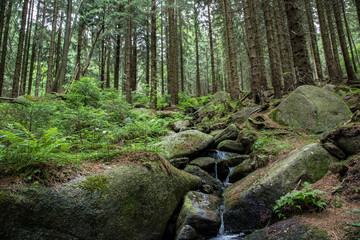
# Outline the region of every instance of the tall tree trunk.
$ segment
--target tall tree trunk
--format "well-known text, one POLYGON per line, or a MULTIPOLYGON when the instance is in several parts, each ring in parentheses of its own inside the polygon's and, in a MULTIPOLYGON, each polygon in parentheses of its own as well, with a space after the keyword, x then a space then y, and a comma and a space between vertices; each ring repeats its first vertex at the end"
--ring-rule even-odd
POLYGON ((8 8, 6 15, 6 21, 3 39, 2 44, 1 58, 0 65, 0 98, 2 95, 3 86, 4 80, 5 69, 6 61, 7 50, 8 46, 7 45, 9 32, 10 26, 10 22, 12 13, 12 9, 13 1, 9 1, 8 8))
POLYGON ((126 99, 129 104, 133 103, 132 102, 131 89, 131 58, 132 48, 131 44, 132 26, 132 17, 131 19, 132 12, 130 7, 131 1, 132 0, 128 0, 128 8, 129 6, 127 21, 127 27, 126 46, 126 90, 125 88, 126 94, 126 99))
POLYGON ((310 38, 311 48, 313 52, 317 75, 318 78, 321 82, 323 79, 323 73, 322 69, 320 56, 318 47, 317 42, 317 35, 314 24, 313 13, 313 9, 311 5, 310 4, 310 0, 304 0, 306 13, 307 17, 307 20, 310 34, 310 38))
POLYGON ((231 85, 230 92, 230 96, 232 100, 234 100, 238 98, 240 94, 238 74, 237 71, 237 67, 235 49, 234 33, 233 28, 233 19, 231 5, 230 0, 224 0, 222 1, 223 7, 223 14, 225 27, 226 37, 227 39, 226 50, 228 53, 229 68, 230 68, 229 84, 231 85))
POLYGON ((151 3, 151 83, 150 100, 150 104, 153 109, 157 109, 157 60, 156 41, 157 41, 156 34, 156 29, 157 31, 156 24, 156 0, 152 0, 151 3))
POLYGON ((202 90, 201 92, 200 74, 199 54, 199 50, 198 29, 198 14, 197 10, 196 1, 194 1, 194 19, 195 37, 195 41, 196 59, 196 83, 196 96, 199 97, 201 96, 202 90))
POLYGON ((333 54, 330 40, 329 35, 329 31, 327 23, 324 9, 323 0, 316 0, 316 5, 319 19, 321 36, 322 40, 325 58, 327 68, 330 80, 330 82, 334 83, 338 83, 341 82, 341 73, 339 73, 336 64, 333 54))
POLYGON ((331 0, 323 0, 324 5, 325 7, 328 25, 331 39, 332 44, 332 48, 334 60, 336 64, 337 71, 341 74, 341 79, 343 75, 342 67, 341 69, 339 54, 338 51, 337 37, 335 32, 335 28, 333 20, 331 8, 332 8, 331 4, 331 0))
POLYGON ((46 93, 50 93, 51 92, 51 88, 53 75, 53 71, 54 51, 55 42, 56 28, 57 21, 58 7, 57 0, 55 0, 53 3, 54 8, 52 22, 52 30, 50 44, 49 52, 48 69, 47 74, 46 89, 46 93))
POLYGON ((56 83, 53 84, 53 86, 52 90, 55 92, 62 92, 61 86, 62 86, 65 82, 65 78, 67 65, 69 49, 71 41, 71 27, 72 7, 72 0, 68 0, 67 9, 67 13, 65 31, 64 42, 63 49, 63 53, 59 70, 56 74, 56 83), (57 86, 60 86, 58 89, 57 86))
POLYGON ((83 39, 83 35, 85 28, 85 23, 81 18, 79 23, 78 30, 78 39, 77 50, 76 67, 75 72, 76 72, 75 76, 75 80, 80 80, 81 59, 82 51, 83 39))
POLYGON ((179 43, 180 47, 179 51, 180 57, 180 80, 181 92, 184 93, 185 93, 185 83, 184 74, 184 70, 183 47, 183 40, 182 36, 183 22, 182 16, 180 10, 178 10, 179 22, 179 43))
POLYGON ((348 83, 350 84, 353 82, 357 81, 357 78, 351 64, 350 56, 349 55, 344 32, 339 7, 338 0, 332 0, 333 8, 334 13, 337 27, 337 30, 339 38, 341 48, 345 64, 347 74, 348 78, 348 83))
POLYGON ((252 0, 244 0, 244 13, 246 33, 247 40, 248 46, 248 54, 250 63, 251 73, 251 80, 250 84, 252 96, 256 104, 263 104, 264 102, 263 90, 261 82, 261 76, 258 64, 257 55, 255 38, 256 36, 254 28, 254 24, 256 24, 252 19, 251 14, 254 14, 250 5, 252 0))
POLYGON ((136 91, 137 87, 137 40, 136 25, 134 28, 133 40, 132 47, 131 64, 131 89, 132 91, 136 91))
POLYGON ((267 0, 263 0, 262 5, 264 16, 266 28, 266 32, 268 45, 268 49, 271 68, 271 78, 275 96, 274 96, 276 99, 281 98, 281 83, 280 66, 277 60, 277 56, 276 49, 274 33, 273 22, 272 23, 273 15, 272 17, 270 2, 267 0))
MULTIPOLYGON (((63 23, 64 15, 63 17, 64 13, 65 12, 61 11, 60 20, 60 24, 59 26, 57 39, 55 53, 56 58, 55 59, 55 73, 59 70, 60 66, 61 56, 61 51, 62 35, 63 23)), ((58 83, 57 87, 59 90, 60 85, 58 83)))
POLYGON ((40 29, 39 44, 38 56, 37 65, 37 70, 35 84, 35 96, 37 97, 39 94, 40 79, 41 73, 41 66, 42 54, 43 46, 44 30, 45 23, 46 17, 46 1, 44 1, 43 7, 43 11, 41 27, 40 29))
POLYGON ((339 0, 341 3, 342 10, 344 22, 345 24, 347 35, 348 40, 351 52, 353 67, 355 72, 357 72, 356 59, 355 57, 353 48, 356 48, 356 45, 353 46, 351 38, 351 33, 347 18, 345 12, 344 0, 339 0))
POLYGON ((169 0, 169 7, 168 9, 169 19, 168 23, 169 27, 169 45, 168 49, 169 59, 169 75, 168 73, 169 81, 170 82, 168 88, 170 89, 171 97, 171 105, 175 105, 178 104, 178 94, 179 90, 178 85, 178 73, 177 69, 178 65, 178 48, 176 35, 177 27, 177 22, 174 4, 175 6, 175 0, 169 0))
POLYGON ((210 7, 211 2, 210 0, 207 6, 208 14, 209 36, 210 48, 211 67, 212 85, 212 94, 214 94, 217 92, 217 88, 215 71, 215 67, 214 52, 213 40, 212 27, 212 23, 210 7))
POLYGON ((106 53, 105 44, 105 39, 102 39, 101 43, 101 47, 100 62, 100 85, 102 89, 104 89, 105 83, 105 57, 106 53))
POLYGON ((359 23, 360 26, 360 0, 354 0, 355 2, 357 15, 359 23))
POLYGON ((297 79, 296 86, 307 85, 314 85, 313 76, 310 63, 309 56, 307 50, 305 36, 302 26, 302 19, 299 8, 298 3, 299 0, 291 1, 293 0, 284 0, 286 11, 291 42, 293 56, 296 76, 297 79))
MULTIPOLYGON (((164 49, 163 32, 163 22, 161 19, 160 23, 161 21, 161 48, 160 46, 161 50, 161 95, 164 96, 165 94, 165 87, 164 70, 164 49)), ((161 1, 161 11, 162 15, 166 15, 163 11, 163 6, 161 1)))
POLYGON ((110 73, 111 69, 110 67, 111 63, 110 65, 111 57, 111 48, 109 43, 108 45, 106 53, 107 52, 106 58, 107 56, 106 65, 107 68, 106 73, 106 82, 105 86, 106 88, 110 88, 110 73))
POLYGON ((34 2, 34 0, 32 0, 30 3, 30 7, 28 15, 27 26, 27 28, 25 36, 25 43, 23 57, 22 70, 21 74, 20 91, 19 90, 20 95, 25 95, 27 74, 28 68, 28 64, 30 52, 30 46, 32 29, 33 17, 33 9, 35 5, 34 2))
POLYGON ((146 40, 145 38, 146 44, 146 61, 145 78, 145 82, 147 86, 151 86, 149 85, 150 83, 150 36, 149 29, 150 27, 148 19, 146 19, 146 25, 147 23, 146 30, 146 40))
POLYGON ((277 29, 278 39, 280 51, 280 55, 282 70, 284 85, 283 93, 287 93, 294 88, 295 78, 293 65, 292 61, 291 46, 288 40, 288 31, 286 27, 286 17, 284 13, 283 4, 282 0, 274 0, 273 2, 274 6, 275 18, 277 29))
POLYGON ((1 18, 0 25, 0 48, 1 50, 2 42, 3 37, 2 39, 2 37, 5 20, 5 12, 6 6, 8 2, 7 0, 2 0, 0 4, 0 20, 1 18))
POLYGON ((14 98, 18 97, 19 91, 19 84, 21 69, 21 65, 23 52, 24 44, 25 30, 27 13, 29 0, 24 0, 23 5, 21 22, 21 26, 19 34, 18 47, 16 60, 15 65, 14 77, 13 81, 11 97, 14 98))
MULTIPOLYGON (((121 41, 120 35, 119 31, 116 35, 115 55, 114 75, 114 88, 117 90, 119 90, 119 79, 120 63, 120 59, 121 41)), ((117 26, 118 32, 120 29, 120 25, 117 26)))
POLYGON ((101 26, 96 33, 92 42, 92 46, 91 47, 86 61, 84 67, 81 72, 81 75, 84 76, 85 76, 87 70, 90 64, 93 53, 97 42, 101 34, 105 27, 101 26))
POLYGON ((35 61, 36 57, 36 53, 37 53, 36 49, 38 45, 39 27, 40 12, 41 6, 41 1, 39 0, 38 3, 36 17, 36 22, 35 33, 33 39, 32 50, 31 52, 32 54, 30 62, 30 68, 29 77, 27 94, 30 95, 32 90, 33 76, 35 61))

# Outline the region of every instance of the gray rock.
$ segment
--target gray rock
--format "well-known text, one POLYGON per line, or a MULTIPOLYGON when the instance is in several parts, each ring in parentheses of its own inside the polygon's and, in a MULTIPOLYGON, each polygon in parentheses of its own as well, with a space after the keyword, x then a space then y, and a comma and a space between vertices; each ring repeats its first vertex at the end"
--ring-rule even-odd
POLYGON ((250 160, 247 160, 241 163, 233 169, 229 175, 229 182, 232 183, 236 182, 241 179, 245 177, 253 171, 254 169, 253 165, 250 160))
POLYGON ((351 119, 352 113, 344 102, 335 94, 327 90, 313 86, 300 86, 285 99, 278 107, 275 114, 275 120, 281 124, 295 127, 299 127, 317 133, 322 133, 328 131, 345 122, 351 119))
POLYGON ((298 219, 288 219, 290 220, 281 221, 263 229, 257 231, 241 239, 248 240, 256 240, 260 239, 273 240, 288 240, 292 239, 301 240, 308 240, 312 239, 321 240, 331 240, 325 231, 320 231, 317 227, 305 224, 298 219))
POLYGON ((330 142, 327 142, 322 145, 329 153, 335 157, 340 160, 345 159, 346 157, 345 153, 338 147, 334 144, 330 142))
POLYGON ((219 182, 207 172, 201 169, 200 167, 192 165, 188 165, 184 170, 184 171, 194 175, 200 177, 205 185, 209 185, 213 187, 214 191, 218 192, 221 191, 221 186, 219 182))
POLYGON ((183 169, 187 166, 189 162, 189 158, 185 157, 181 157, 183 158, 174 158, 169 160, 170 163, 175 167, 179 169, 183 169))
POLYGON ((214 137, 214 141, 213 145, 216 147, 219 143, 225 140, 236 140, 240 131, 234 124, 231 124, 225 129, 214 137))
POLYGON ((229 168, 230 167, 234 167, 238 165, 244 161, 245 160, 249 159, 251 157, 248 155, 238 155, 236 156, 235 156, 228 158, 220 160, 218 163, 219 165, 222 162, 226 162, 229 168))
POLYGON ((223 151, 238 153, 244 153, 244 149, 241 143, 239 143, 233 140, 225 140, 221 142, 220 142, 217 147, 218 150, 223 151))
POLYGON ((214 137, 223 131, 225 129, 220 129, 218 130, 214 130, 209 133, 210 135, 214 137))
POLYGON ((275 201, 285 194, 293 190, 298 185, 299 181, 312 183, 322 178, 328 171, 330 163, 337 160, 317 143, 306 146, 287 157, 277 162, 271 167, 264 169, 259 169, 232 185, 225 193, 225 211, 224 215, 225 227, 225 231, 236 232, 247 230, 259 229, 267 225, 273 214, 272 210, 275 204, 275 201))
MULTIPOLYGON (((182 239, 184 240, 189 238, 184 238, 185 233, 189 232, 187 225, 191 226, 196 233, 202 236, 211 237, 216 236, 221 224, 221 220, 219 212, 217 211, 217 207, 218 197, 198 192, 194 192, 192 191, 187 194, 184 200, 184 203, 181 210, 178 218, 177 227, 177 231, 178 233, 176 239, 182 239)), ((190 238, 196 235, 191 231, 190 238)))
POLYGON ((197 166, 206 171, 209 173, 214 173, 215 169, 215 162, 214 158, 208 157, 200 157, 191 161, 190 164, 193 165, 197 166))
POLYGON ((226 101, 230 100, 230 95, 224 91, 220 91, 216 92, 213 96, 213 101, 215 102, 219 102, 226 101))
POLYGON ((358 153, 360 153, 360 133, 358 136, 348 137, 340 137, 336 142, 338 147, 347 155, 354 155, 358 153))
MULTIPOLYGON (((182 201, 184 194, 193 189, 198 189, 201 185, 201 179, 177 169, 165 161, 166 166, 171 172, 167 172, 166 168, 156 163, 151 166, 152 170, 140 165, 122 165, 109 170, 102 175, 107 181, 98 187, 102 190, 94 192, 80 188, 79 184, 87 185, 82 181, 86 178, 79 178, 68 183, 49 188, 23 185, 18 185, 16 191, 0 191, 0 222, 1 226, 0 239, 45 239, 85 239, 89 240, 108 239, 117 239, 136 240, 140 239, 153 240, 161 239, 165 231, 168 222, 175 210, 182 201)), ((88 186, 92 185, 91 181, 88 186)))
POLYGON ((178 235, 176 239, 177 240, 194 240, 199 239, 199 235, 197 233, 194 228, 189 225, 184 225, 186 226, 183 226, 178 235))
POLYGON ((207 134, 194 130, 190 130, 178 133, 166 137, 163 141, 158 144, 158 146, 163 152, 163 156, 167 159, 182 157, 190 157, 206 149, 209 145, 213 143, 214 139, 213 137, 207 134))
POLYGON ((232 122, 239 124, 241 124, 247 121, 253 113, 257 112, 260 108, 256 107, 247 107, 249 108, 245 108, 233 114, 231 117, 232 122))
POLYGON ((211 125, 210 126, 210 130, 222 130, 226 128, 226 124, 224 123, 216 123, 211 125))
POLYGON ((188 130, 189 125, 190 127, 190 122, 189 120, 185 120, 183 121, 177 121, 172 123, 173 127, 173 130, 176 132, 185 131, 183 130, 188 130))

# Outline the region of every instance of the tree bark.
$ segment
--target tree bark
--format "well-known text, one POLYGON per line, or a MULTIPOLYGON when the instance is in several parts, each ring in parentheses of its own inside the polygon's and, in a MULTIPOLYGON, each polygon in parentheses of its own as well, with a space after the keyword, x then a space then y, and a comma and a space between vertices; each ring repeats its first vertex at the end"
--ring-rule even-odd
POLYGON ((338 35, 342 52, 345 64, 347 74, 348 78, 348 83, 350 84, 358 80, 357 79, 357 78, 351 64, 351 62, 347 47, 346 40, 343 28, 340 11, 339 8, 338 0, 332 0, 333 8, 334 13, 336 22, 338 35))
POLYGON ((16 60, 15 65, 14 77, 13 81, 11 97, 14 98, 18 97, 19 93, 19 84, 21 69, 22 56, 23 52, 24 44, 25 30, 27 13, 29 0, 24 0, 22 12, 21 25, 20 31, 19 33, 18 48, 16 60))
POLYGON ((35 96, 37 97, 39 93, 40 78, 41 72, 41 65, 43 46, 44 30, 45 23, 46 17, 46 1, 44 1, 43 9, 42 22, 40 30, 39 43, 38 57, 37 64, 37 70, 35 84, 35 96))
MULTIPOLYGON (((120 58, 121 42, 120 33, 117 33, 116 36, 115 54, 115 58, 114 73, 114 88, 117 90, 119 90, 119 80, 120 62, 120 58)), ((118 24, 117 28, 119 32, 120 29, 120 26, 118 24)))
POLYGON ((146 40, 145 38, 146 44, 146 61, 145 78, 145 82, 148 87, 150 86, 150 39, 149 28, 150 28, 148 19, 146 19, 146 25, 147 23, 146 30, 146 40))
POLYGON ((201 92, 200 73, 199 54, 199 49, 198 30, 198 16, 197 7, 194 0, 194 20, 195 40, 196 58, 196 79, 195 77, 196 83, 196 96, 199 97, 200 97, 202 92, 201 92))
POLYGON ((63 53, 59 70, 56 74, 56 83, 53 84, 52 90, 55 92, 62 92, 61 86, 65 83, 65 78, 67 65, 69 50, 70 45, 71 41, 71 26, 72 6, 72 0, 68 0, 67 9, 67 13, 65 31, 64 42, 63 49, 63 53), (59 88, 57 87, 60 86, 59 88))
POLYGON ((316 68, 317 77, 321 82, 323 79, 323 74, 320 56, 318 47, 317 42, 317 35, 314 24, 313 13, 313 9, 311 5, 310 4, 310 0, 304 0, 307 19, 310 35, 310 40, 311 48, 313 52, 314 56, 314 60, 316 68))
POLYGON ((110 49, 111 51, 110 43, 107 48, 107 49, 106 53, 107 51, 106 58, 107 58, 106 63, 107 61, 106 65, 107 69, 106 70, 106 82, 105 86, 106 88, 110 88, 110 73, 111 69, 110 67, 111 63, 110 65, 111 57, 111 53, 110 49))
POLYGON ((185 83, 184 74, 184 70, 183 47, 183 40, 182 35, 183 21, 180 10, 178 10, 179 22, 179 43, 180 47, 179 51, 180 57, 180 80, 181 92, 184 93, 185 93, 185 83))
POLYGON ((307 85, 314 85, 313 76, 310 63, 309 56, 307 50, 305 36, 302 26, 302 19, 299 8, 298 3, 299 0, 284 0, 286 11, 291 42, 293 56, 296 76, 297 79, 296 86, 307 85))
POLYGON ((275 41, 273 24, 272 20, 274 16, 272 16, 270 2, 267 0, 263 0, 262 5, 264 16, 266 28, 266 33, 268 45, 268 49, 271 68, 271 76, 272 84, 274 91, 275 98, 277 99, 281 98, 281 82, 280 67, 277 58, 276 48, 275 41))
POLYGON ((100 63, 100 86, 103 90, 104 89, 105 83, 105 57, 106 53, 105 44, 105 39, 102 39, 101 42, 100 63))
POLYGON ((360 0, 354 0, 355 2, 357 15, 359 23, 360 26, 360 0))
POLYGON ((4 22, 5 18, 5 12, 6 6, 8 2, 9 1, 3 0, 2 0, 0 4, 0 20, 1 18, 0 25, 0 48, 1 50, 2 42, 2 38, 3 40, 2 34, 3 36, 3 31, 5 20, 4 22))
MULTIPOLYGON (((63 24, 64 14, 65 13, 61 12, 60 19, 60 24, 59 26, 57 39, 55 53, 56 58, 55 59, 55 73, 57 72, 60 67, 61 55, 62 32, 63 24)), ((57 85, 58 89, 60 87, 59 84, 57 85)))
POLYGON ((78 28, 78 39, 77 50, 76 67, 78 69, 75 69, 76 74, 75 76, 75 80, 80 80, 80 74, 81 76, 79 69, 81 69, 81 57, 82 53, 83 37, 83 33, 85 29, 85 23, 84 21, 80 19, 80 20, 78 28))
POLYGON ((210 48, 211 67, 212 85, 212 94, 214 94, 217 92, 217 88, 215 71, 215 67, 214 52, 213 40, 212 25, 211 13, 210 9, 210 5, 211 1, 210 0, 207 6, 208 14, 209 36, 210 48))
POLYGON ((132 48, 131 44, 132 26, 132 20, 131 16, 132 12, 130 8, 131 0, 128 0, 128 8, 129 6, 127 21, 127 27, 126 46, 126 90, 125 88, 126 94, 126 99, 129 104, 133 103, 132 102, 131 89, 131 58, 132 48))
POLYGON ((341 75, 338 71, 334 58, 333 54, 330 40, 329 36, 329 32, 324 9, 323 0, 316 0, 316 4, 318 15, 320 25, 320 29, 324 52, 326 64, 330 80, 330 82, 334 83, 338 83, 341 82, 341 75))
POLYGON ((169 79, 169 84, 168 88, 170 89, 171 97, 171 105, 175 105, 178 104, 178 94, 179 90, 178 85, 178 73, 177 69, 178 65, 178 47, 176 35, 177 27, 177 22, 174 4, 175 6, 175 0, 169 0, 169 7, 168 9, 169 19, 168 23, 169 27, 169 45, 168 49, 169 59, 169 71, 168 75, 169 79))
MULTIPOLYGON (((164 49, 163 32, 163 22, 161 19, 160 23, 161 21, 161 47, 160 45, 161 53, 161 95, 164 96, 165 94, 165 87, 164 70, 164 49)), ((162 15, 166 15, 163 11, 163 6, 161 1, 161 11, 162 15)))
POLYGON ((9 32, 10 26, 10 22, 12 13, 12 9, 13 1, 9 1, 8 8, 6 15, 6 21, 3 39, 2 44, 1 58, 0 65, 0 98, 2 95, 3 86, 4 80, 5 68, 6 62, 6 58, 8 46, 7 45, 9 32))
POLYGON ((347 18, 345 12, 344 0, 339 0, 341 3, 342 10, 344 22, 345 24, 347 36, 350 48, 352 58, 351 59, 353 64, 353 68, 355 73, 357 72, 356 59, 355 57, 353 48, 356 48, 356 45, 353 46, 351 38, 351 33, 347 18))
POLYGON ((150 102, 151 108, 156 109, 157 107, 157 60, 156 41, 157 41, 156 34, 156 29, 157 31, 156 24, 156 0, 152 0, 151 3, 151 85, 150 98, 150 102))
POLYGON ((136 91, 137 87, 137 37, 136 26, 134 27, 133 40, 132 47, 131 64, 131 89, 132 91, 136 91))

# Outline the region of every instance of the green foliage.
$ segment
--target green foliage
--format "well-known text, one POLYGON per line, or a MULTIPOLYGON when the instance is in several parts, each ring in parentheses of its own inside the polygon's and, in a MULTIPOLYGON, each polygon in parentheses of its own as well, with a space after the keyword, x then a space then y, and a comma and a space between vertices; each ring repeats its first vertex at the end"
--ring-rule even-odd
POLYGON ((203 106, 210 101, 210 94, 209 96, 195 97, 191 97, 184 94, 179 94, 179 101, 178 108, 182 110, 191 109, 196 109, 202 106, 203 106))
POLYGON ((325 192, 318 190, 313 190, 310 184, 306 183, 304 189, 300 191, 295 190, 290 192, 283 196, 278 200, 276 200, 276 204, 273 209, 276 214, 277 212, 279 219, 286 219, 287 215, 294 213, 298 211, 315 210, 321 210, 327 207, 327 203, 321 196, 325 194, 325 192))
POLYGON ((98 106, 98 103, 101 97, 101 90, 97 83, 92 79, 90 78, 86 78, 82 77, 79 81, 75 81, 71 86, 69 90, 69 94, 66 95, 66 97, 70 103, 74 104, 75 106, 82 105, 86 106, 89 105, 94 106, 98 106))
POLYGON ((355 209, 347 211, 344 213, 350 214, 354 220, 354 222, 346 222, 346 234, 349 240, 350 239, 360 239, 360 209, 355 208, 355 209))
POLYGON ((78 185, 80 189, 86 190, 89 194, 97 191, 99 193, 104 193, 109 189, 108 184, 108 179, 106 176, 100 175, 95 175, 88 177, 86 180, 82 181, 82 183, 78 185))
POLYGON ((252 148, 254 152, 258 152, 267 151, 268 149, 267 150, 269 143, 271 143, 273 141, 274 137, 273 135, 269 136, 263 135, 263 136, 258 138, 253 145, 252 148))

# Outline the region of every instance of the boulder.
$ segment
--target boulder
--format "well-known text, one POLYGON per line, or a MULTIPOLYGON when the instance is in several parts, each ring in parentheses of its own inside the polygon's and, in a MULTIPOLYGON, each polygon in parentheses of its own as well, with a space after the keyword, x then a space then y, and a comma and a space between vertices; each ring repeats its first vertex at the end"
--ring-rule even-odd
POLYGON ((214 158, 208 157, 200 157, 191 161, 190 164, 193 165, 197 166, 206 171, 209 173, 214 173, 215 169, 215 162, 214 158))
POLYGON ((245 160, 249 159, 251 157, 248 155, 239 155, 235 156, 223 159, 218 161, 218 165, 221 164, 223 163, 221 162, 226 162, 227 166, 230 167, 234 167, 238 165, 244 161, 245 160))
POLYGON ((229 177, 229 182, 232 183, 233 183, 245 177, 253 171, 254 169, 253 165, 250 160, 247 160, 234 167, 234 169, 230 172, 229 177))
POLYGON ((231 119, 233 123, 241 124, 246 122, 250 117, 253 114, 257 112, 257 111, 261 109, 257 107, 247 107, 249 108, 245 108, 235 113, 231 116, 231 119))
POLYGON ((214 141, 213 145, 216 147, 219 143, 225 140, 236 140, 240 131, 234 124, 231 124, 225 129, 214 137, 214 141))
POLYGON ((191 190, 198 189, 201 185, 201 179, 197 177, 175 168, 167 162, 160 164, 153 162, 150 169, 141 165, 122 165, 115 167, 96 177, 79 178, 64 184, 49 188, 23 185, 15 187, 17 191, 0 191, 0 208, 2 212, 0 216, 1 229, 0 234, 0 239, 77 239, 97 240, 102 239, 117 239, 136 240, 140 239, 157 240, 162 238, 169 220, 187 192, 191 190))
POLYGON ((219 91, 215 93, 212 98, 213 98, 213 101, 216 102, 229 101, 230 99, 230 95, 224 91, 219 91))
POLYGON ((190 122, 189 120, 186 120, 182 121, 177 121, 172 123, 173 130, 176 132, 185 131, 183 130, 188 130, 189 125, 190 127, 190 122))
POLYGON ((343 123, 351 119, 352 113, 344 102, 335 94, 327 90, 313 86, 304 85, 299 87, 288 96, 278 107, 275 113, 274 120, 281 124, 302 128, 317 133, 323 133, 330 130, 343 123))
POLYGON ((273 208, 277 199, 294 189, 300 181, 313 183, 323 177, 328 171, 330 163, 336 161, 320 144, 316 143, 307 146, 303 148, 283 159, 277 162, 271 167, 264 169, 259 169, 232 185, 224 194, 225 204, 224 220, 225 224, 225 231, 234 232, 240 232, 246 230, 252 230, 261 228, 268 224, 271 219, 273 212, 273 208))
POLYGON ((189 158, 185 157, 181 157, 183 158, 174 158, 169 160, 170 163, 175 167, 179 169, 183 169, 187 166, 189 162, 189 158))
POLYGON ((163 152, 163 156, 167 159, 182 157, 189 157, 193 156, 207 148, 211 144, 213 143, 214 139, 213 137, 209 135, 196 130, 189 130, 183 132, 177 133, 166 137, 163 141, 158 144, 158 146, 163 152))
POLYGON ((220 227, 221 223, 220 213, 217 211, 217 207, 218 197, 213 195, 209 195, 204 193, 191 191, 185 196, 184 203, 182 207, 178 218, 177 227, 177 240, 181 239, 184 240, 193 239, 194 236, 198 235, 197 239, 201 239, 204 237, 211 237, 216 236, 220 227), (191 228, 187 227, 190 226, 191 228))
POLYGON ((320 240, 331 240, 325 231, 320 231, 317 227, 305 224, 298 219, 291 219, 282 221, 265 228, 257 231, 241 239, 248 240, 256 240, 260 239, 273 240, 290 240, 288 239, 305 240, 313 239, 320 240))
POLYGON ((221 142, 220 142, 217 147, 218 150, 223 151, 238 153, 244 153, 244 149, 241 143, 237 142, 233 140, 225 140, 221 142))
POLYGON ((199 177, 201 178, 204 185, 210 185, 213 189, 213 190, 217 192, 221 191, 221 186, 219 182, 207 172, 201 169, 200 167, 192 165, 188 165, 184 170, 184 171, 199 177))

